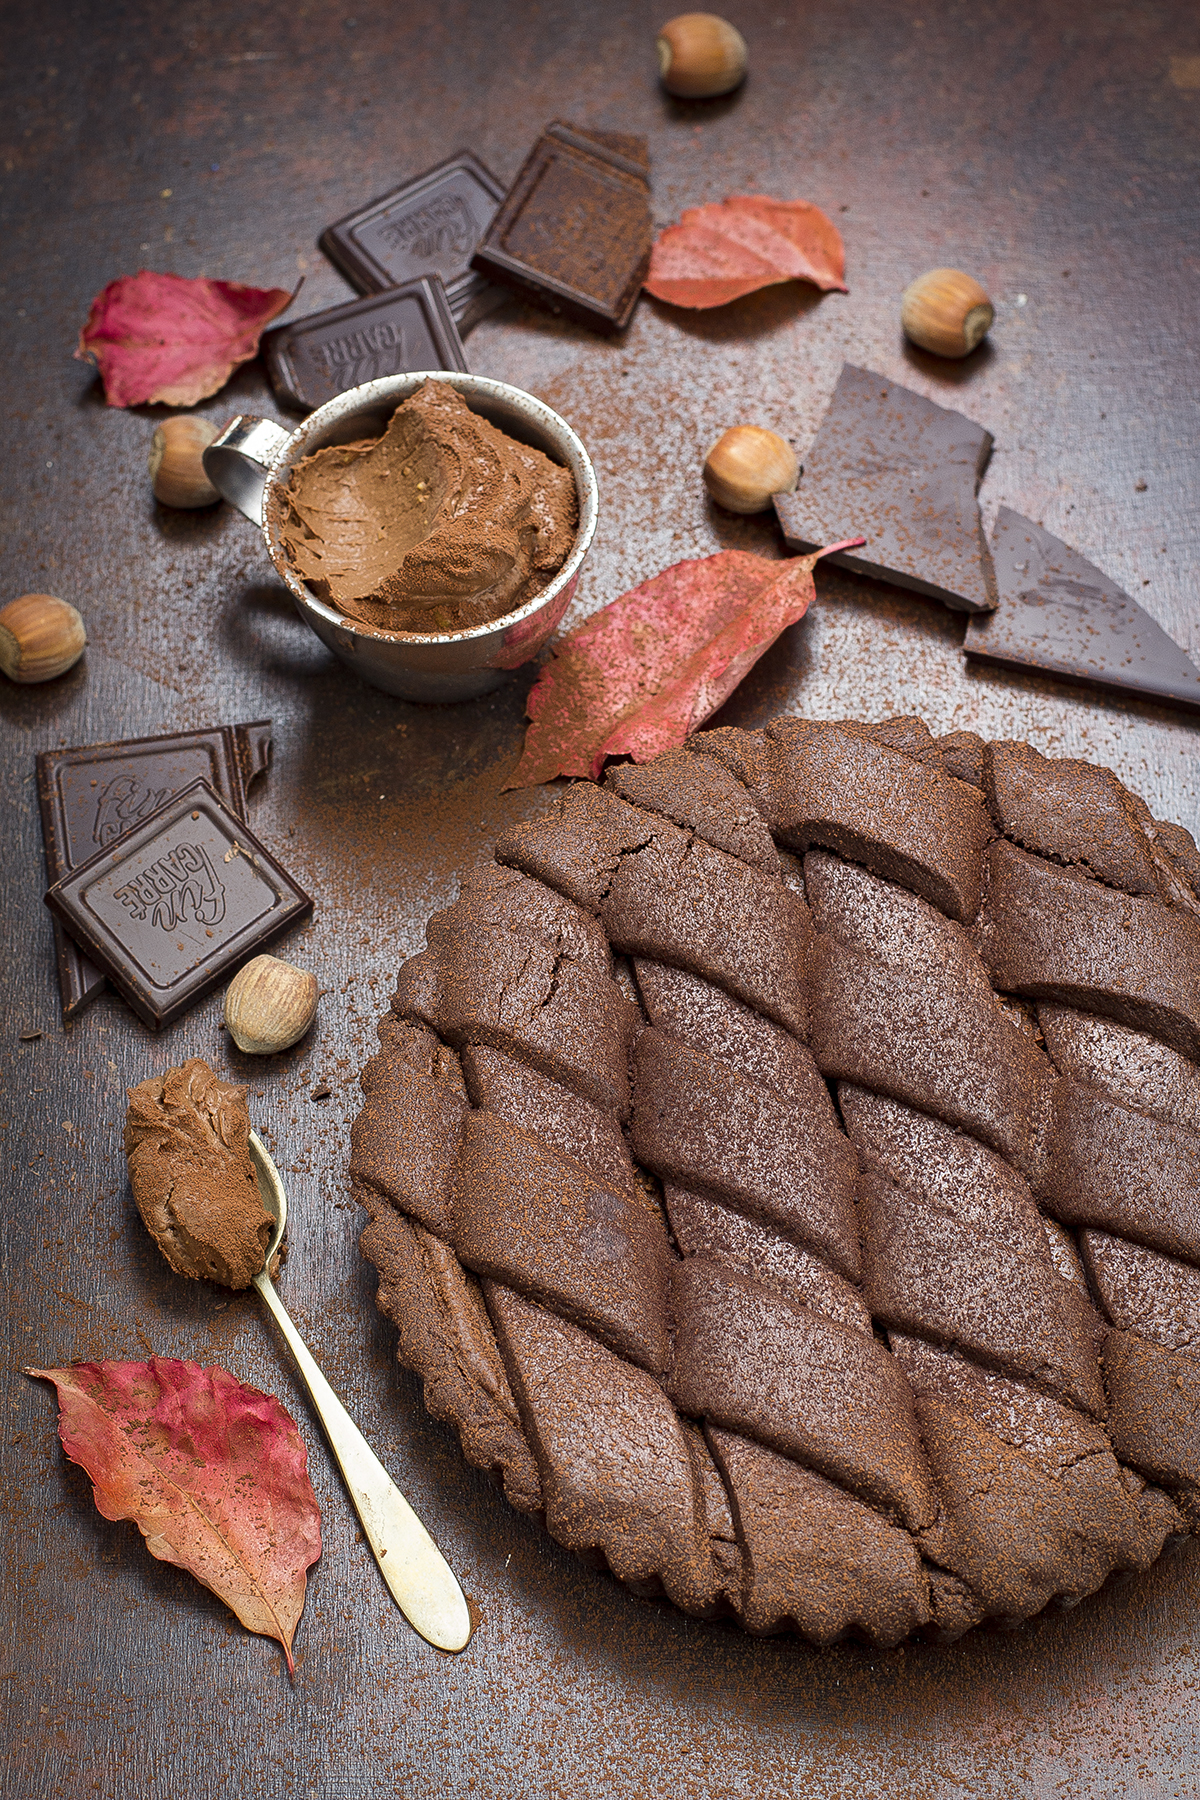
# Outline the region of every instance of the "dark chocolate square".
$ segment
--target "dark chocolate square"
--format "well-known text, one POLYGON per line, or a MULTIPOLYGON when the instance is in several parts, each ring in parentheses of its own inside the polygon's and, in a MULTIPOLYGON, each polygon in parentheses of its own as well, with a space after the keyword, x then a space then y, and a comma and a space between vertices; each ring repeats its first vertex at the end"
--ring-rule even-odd
POLYGON ((796 493, 775 495, 774 504, 789 547, 806 551, 860 535, 868 540, 863 548, 827 559, 856 572, 917 591, 964 612, 990 611, 996 604, 993 573, 976 497, 992 447, 993 435, 958 412, 941 407, 884 376, 845 363, 829 407, 808 454, 796 493))
POLYGON ((426 275, 439 274, 445 286, 450 307, 462 334, 507 296, 471 268, 471 257, 503 197, 503 186, 475 156, 462 150, 447 161, 392 190, 327 228, 318 240, 320 248, 361 293, 375 293, 426 275))
POLYGON ((1035 523, 1002 506, 991 544, 1000 604, 993 614, 969 621, 963 648, 968 658, 1016 668, 1030 667, 1059 676, 1200 711, 1200 674, 1185 653, 1135 601, 1079 553, 1035 523))
POLYGON ((307 411, 362 383, 385 376, 412 371, 468 371, 465 352, 439 276, 425 276, 381 293, 285 323, 262 334, 261 349, 274 391, 281 404, 307 411))
POLYGON ((653 233, 649 200, 649 161, 644 139, 624 134, 593 133, 555 120, 536 143, 477 249, 472 265, 555 313, 562 313, 596 330, 620 330, 628 323, 647 272, 653 233))
POLYGON ((206 781, 195 782, 50 889, 44 900, 147 1024, 156 1029, 172 1022, 312 909, 312 902, 206 781))
MULTIPOLYGON (((38 793, 48 876, 52 885, 155 811, 179 790, 199 779, 207 780, 240 818, 247 817, 247 790, 269 765, 272 721, 259 721, 112 743, 58 749, 40 753, 36 760, 38 793)), ((54 925, 63 1019, 72 1018, 104 989, 105 977, 87 958, 56 918, 54 925)))

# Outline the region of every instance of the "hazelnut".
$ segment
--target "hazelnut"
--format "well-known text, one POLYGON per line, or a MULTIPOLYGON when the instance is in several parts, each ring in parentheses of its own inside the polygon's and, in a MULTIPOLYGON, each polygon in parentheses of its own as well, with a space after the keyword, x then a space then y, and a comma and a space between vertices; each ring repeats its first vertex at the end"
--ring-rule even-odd
POLYGON ((205 474, 202 462, 203 451, 219 434, 218 428, 206 419, 194 414, 168 418, 156 428, 147 460, 155 497, 163 504, 176 509, 196 509, 214 504, 221 496, 205 474))
POLYGON ((224 1022, 239 1049, 250 1054, 265 1055, 281 1052, 298 1042, 312 1026, 316 1011, 318 994, 317 977, 285 961, 265 954, 253 958, 238 972, 225 993, 224 1022))
POLYGON ((75 607, 56 597, 44 594, 26 594, 11 602, 0 611, 0 668, 15 682, 26 684, 48 681, 70 669, 82 654, 87 642, 83 619, 75 607))
POLYGON ((661 81, 669 93, 682 98, 708 98, 731 92, 745 79, 747 65, 747 47, 740 33, 721 17, 707 13, 687 13, 673 18, 661 27, 657 42, 661 81))
POLYGON ((743 515, 768 510, 773 494, 795 491, 800 471, 796 454, 784 439, 770 430, 753 426, 737 426, 726 431, 710 449, 703 470, 704 483, 712 498, 726 509, 743 515))
POLYGON ((961 358, 973 351, 994 322, 994 309, 986 292, 973 278, 952 268, 940 268, 929 271, 911 283, 902 296, 901 319, 904 332, 913 343, 937 355, 949 358, 961 358))

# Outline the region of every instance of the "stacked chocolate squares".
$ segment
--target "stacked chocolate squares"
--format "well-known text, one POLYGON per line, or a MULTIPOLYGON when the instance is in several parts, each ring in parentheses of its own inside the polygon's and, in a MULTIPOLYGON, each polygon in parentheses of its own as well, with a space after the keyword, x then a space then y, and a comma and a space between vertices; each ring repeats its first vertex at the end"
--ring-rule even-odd
POLYGON ((111 982, 146 1023, 157 1030, 175 1020, 247 960, 312 911, 312 902, 246 825, 248 788, 268 767, 271 721, 262 721, 47 752, 37 758, 38 788, 50 889, 44 897, 53 914, 63 1018, 74 1017, 111 982))
POLYGON ((479 158, 464 150, 326 228, 319 246, 364 298, 273 328, 261 340, 268 373, 281 404, 308 411, 362 382, 405 371, 468 370, 462 337, 512 292, 601 332, 622 330, 632 315, 648 266, 652 238, 647 140, 636 135, 595 132, 554 120, 540 135, 508 192, 479 158))
POLYGON ((846 364, 810 451, 797 492, 775 496, 775 508, 789 548, 805 551, 862 534, 868 539, 863 549, 835 554, 828 560, 860 573, 914 590, 970 615, 963 648, 968 659, 1011 667, 1031 667, 1049 674, 1200 711, 1200 671, 1137 602, 1073 549, 1030 520, 1002 507, 990 547, 980 517, 978 492, 993 446, 993 434, 956 411, 941 407, 884 376, 846 364))

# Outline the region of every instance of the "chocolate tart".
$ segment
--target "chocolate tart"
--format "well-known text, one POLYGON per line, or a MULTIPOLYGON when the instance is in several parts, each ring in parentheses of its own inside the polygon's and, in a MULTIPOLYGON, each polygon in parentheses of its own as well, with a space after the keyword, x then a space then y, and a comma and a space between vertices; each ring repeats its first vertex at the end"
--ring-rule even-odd
POLYGON ((830 724, 784 717, 762 731, 712 730, 649 763, 566 788, 545 816, 512 829, 428 928, 428 948, 403 965, 353 1131, 352 1174, 382 1311, 399 1329, 399 1361, 422 1376, 427 1407, 557 1540, 631 1586, 705 1619, 733 1615, 750 1631, 893 1646, 914 1632, 946 1642, 985 1620, 1011 1625, 1094 1592, 1113 1572, 1144 1569, 1200 1519, 1200 858, 1187 831, 1160 821, 1106 769, 959 732, 935 740, 919 719, 830 724))

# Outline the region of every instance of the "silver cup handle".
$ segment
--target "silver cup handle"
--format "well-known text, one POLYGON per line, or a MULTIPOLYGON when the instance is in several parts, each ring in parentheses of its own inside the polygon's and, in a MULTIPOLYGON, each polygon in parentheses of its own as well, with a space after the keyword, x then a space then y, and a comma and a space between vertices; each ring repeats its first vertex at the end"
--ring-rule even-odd
POLYGON ((248 415, 239 415, 230 421, 216 439, 203 451, 204 471, 221 495, 259 527, 263 524, 263 494, 271 465, 293 435, 272 421, 248 415))

